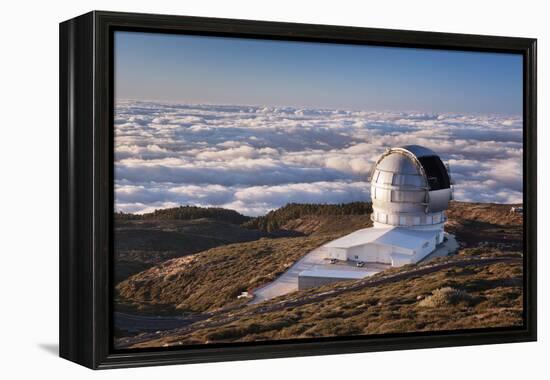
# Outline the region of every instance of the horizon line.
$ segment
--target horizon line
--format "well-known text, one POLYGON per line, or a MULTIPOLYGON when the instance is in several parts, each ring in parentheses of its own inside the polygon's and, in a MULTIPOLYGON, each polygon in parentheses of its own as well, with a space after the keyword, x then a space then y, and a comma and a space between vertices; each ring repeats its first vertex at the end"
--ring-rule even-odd
POLYGON ((118 102, 135 102, 178 105, 199 106, 223 106, 242 107, 287 108, 311 110, 334 111, 361 112, 384 113, 428 114, 437 115, 441 115, 484 116, 494 116, 523 117, 523 112, 519 113, 506 113, 490 112, 486 113, 480 112, 437 111, 414 110, 415 109, 405 110, 379 109, 365 109, 343 108, 320 107, 293 105, 279 105, 257 104, 235 103, 225 103, 195 102, 180 100, 146 99, 130 98, 121 98, 115 100, 115 109, 118 102))

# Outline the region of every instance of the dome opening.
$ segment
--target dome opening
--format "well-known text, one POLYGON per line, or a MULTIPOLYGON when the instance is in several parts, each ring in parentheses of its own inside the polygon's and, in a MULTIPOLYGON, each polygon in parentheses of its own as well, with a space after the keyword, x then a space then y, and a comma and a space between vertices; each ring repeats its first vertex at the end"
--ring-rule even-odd
POLYGON ((450 188, 450 179, 447 171, 445 166, 441 160, 438 156, 424 156, 418 158, 426 174, 427 179, 429 187, 431 191, 445 189, 450 188))

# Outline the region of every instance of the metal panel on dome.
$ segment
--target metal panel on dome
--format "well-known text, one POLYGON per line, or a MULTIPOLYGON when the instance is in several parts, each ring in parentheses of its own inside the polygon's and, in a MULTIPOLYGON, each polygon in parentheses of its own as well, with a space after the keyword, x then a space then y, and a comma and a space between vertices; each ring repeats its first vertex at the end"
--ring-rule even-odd
POLYGON ((404 202, 417 203, 421 203, 425 202, 425 191, 401 191, 391 190, 391 202, 404 202))
POLYGON ((376 183, 382 184, 391 185, 393 181, 393 173, 391 172, 381 171, 377 170, 378 174, 376 177, 376 183))
POLYGON ((438 156, 435 152, 428 148, 422 146, 416 145, 408 145, 400 147, 400 149, 406 150, 411 153, 415 156, 417 157, 432 156, 438 156))
POLYGON ((397 186, 406 186, 419 187, 423 187, 427 186, 427 184, 425 180, 422 176, 416 175, 398 174, 394 174, 392 182, 392 185, 397 186))
POLYGON ((434 212, 446 210, 448 208, 451 197, 451 189, 442 189, 429 192, 429 201, 428 208, 429 212, 434 212))
POLYGON ((409 174, 416 175, 420 174, 419 168, 415 164, 413 160, 404 154, 397 152, 392 152, 388 154, 379 161, 376 168, 379 170, 387 172, 403 174, 409 174))

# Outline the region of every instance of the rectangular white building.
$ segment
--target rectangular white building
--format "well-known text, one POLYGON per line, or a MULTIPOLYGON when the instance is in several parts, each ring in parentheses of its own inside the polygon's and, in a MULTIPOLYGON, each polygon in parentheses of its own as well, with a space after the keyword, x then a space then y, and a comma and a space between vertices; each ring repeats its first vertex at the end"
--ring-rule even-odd
POLYGON ((352 261, 375 262, 389 264, 393 266, 401 266, 407 264, 416 263, 435 250, 437 243, 442 241, 442 232, 438 231, 412 230, 414 229, 395 227, 389 227, 387 228, 368 228, 362 229, 330 242, 323 246, 328 258, 332 258, 344 261, 352 261))

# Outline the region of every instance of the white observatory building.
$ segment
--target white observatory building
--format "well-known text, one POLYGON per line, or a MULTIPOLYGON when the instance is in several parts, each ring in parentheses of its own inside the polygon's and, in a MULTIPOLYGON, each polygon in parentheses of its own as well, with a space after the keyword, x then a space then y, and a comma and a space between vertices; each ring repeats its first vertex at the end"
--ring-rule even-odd
POLYGON ((446 220, 445 212, 452 197, 451 179, 447 168, 437 154, 431 150, 416 144, 397 148, 388 149, 379 157, 374 165, 370 176, 373 211, 371 217, 374 227, 359 230, 324 245, 323 249, 328 258, 345 261, 375 262, 397 266, 418 262, 434 251, 444 240, 444 224, 446 220))

